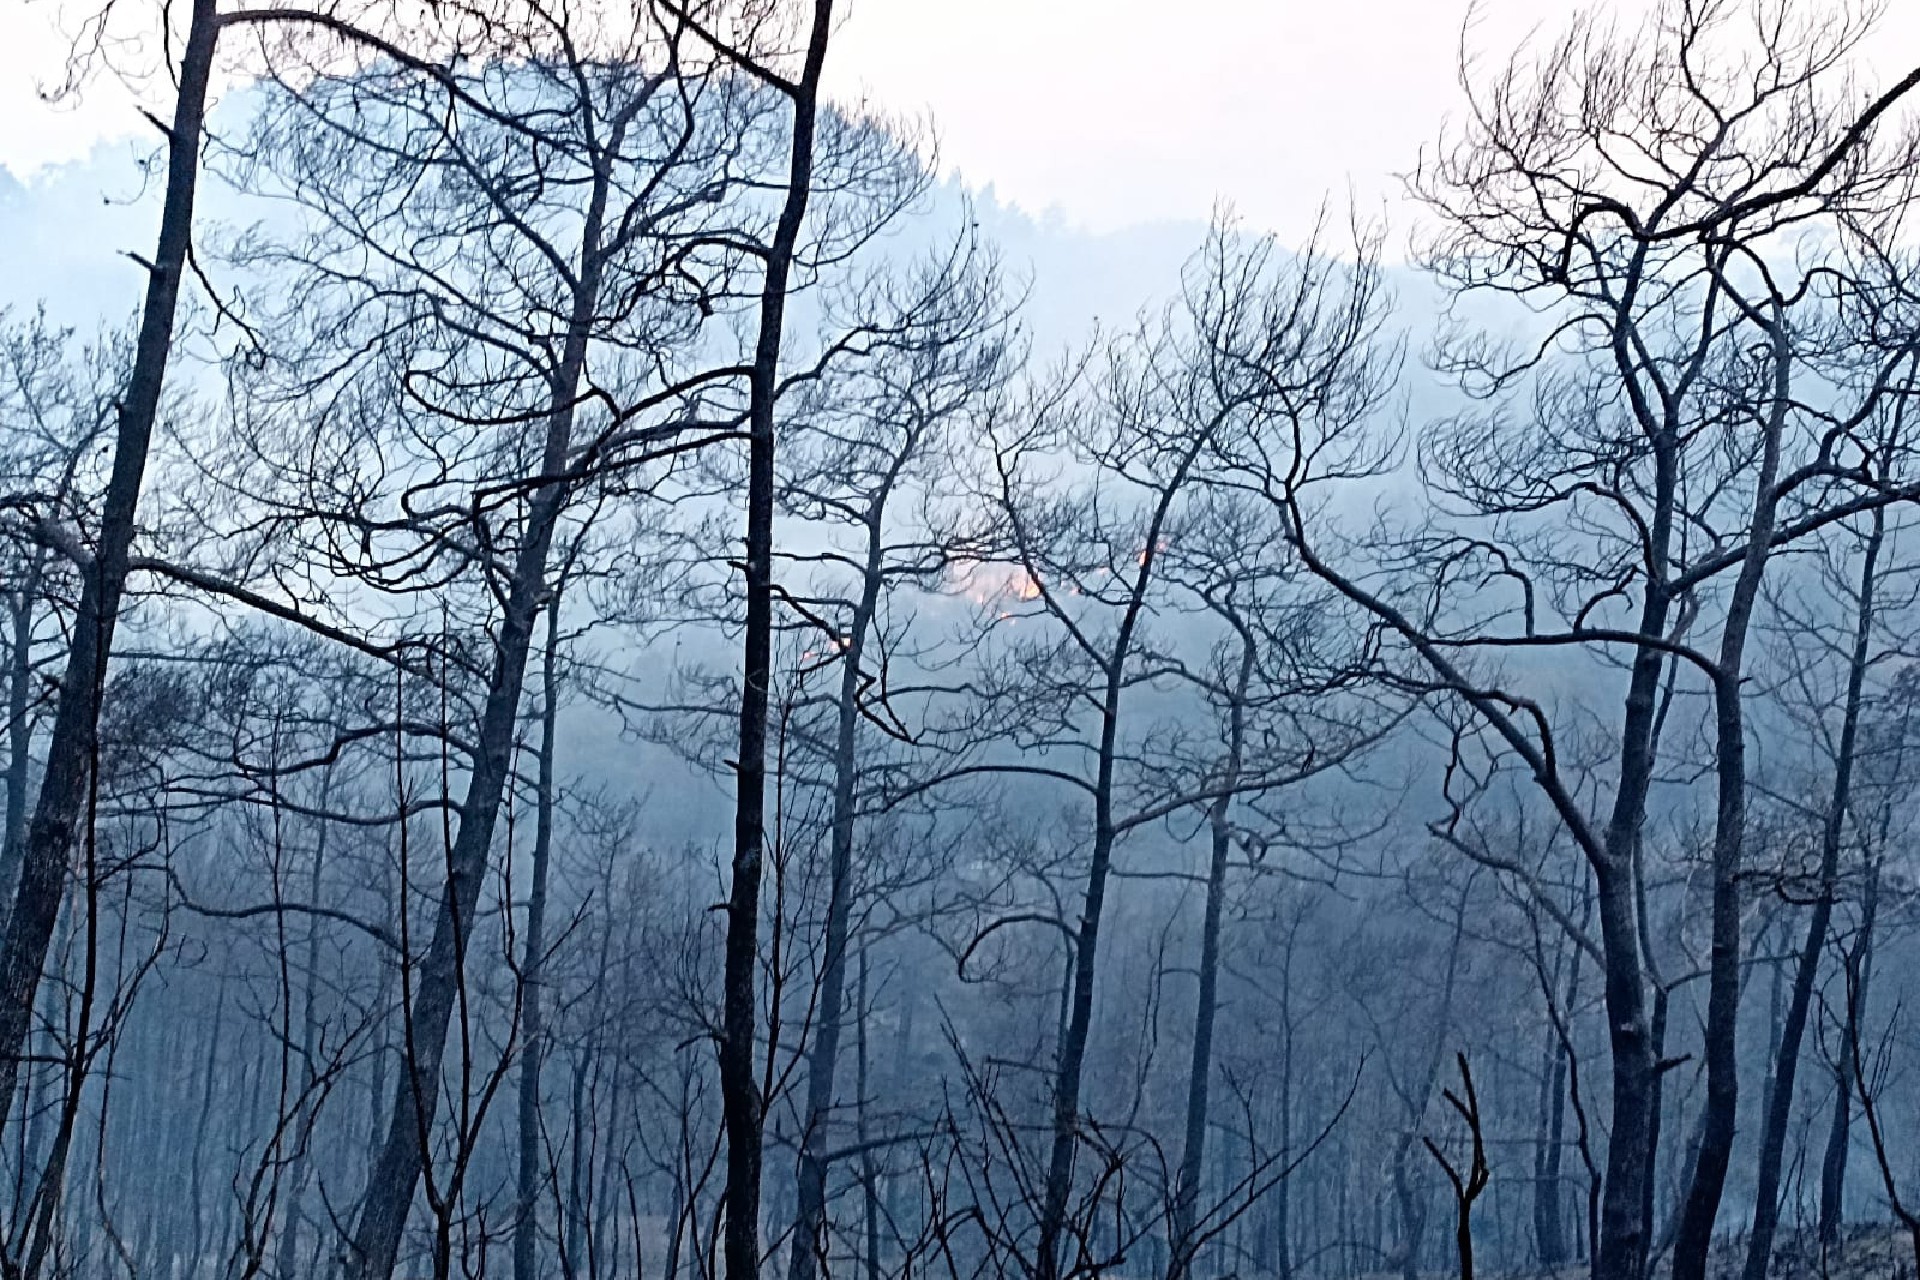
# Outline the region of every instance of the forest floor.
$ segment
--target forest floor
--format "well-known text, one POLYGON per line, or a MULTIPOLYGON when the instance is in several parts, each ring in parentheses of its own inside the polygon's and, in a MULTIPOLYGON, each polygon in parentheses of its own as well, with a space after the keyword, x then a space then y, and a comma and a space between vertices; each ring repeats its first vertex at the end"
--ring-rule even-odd
MULTIPOLYGON (((1903 1231, 1885 1224, 1863 1224, 1848 1231, 1840 1248, 1823 1256, 1813 1231, 1783 1233, 1776 1243, 1768 1280, 1915 1280, 1913 1245, 1903 1231)), ((1713 1253, 1709 1280, 1738 1280, 1745 1264, 1746 1240, 1744 1236, 1725 1240, 1713 1253)), ((1666 1280, 1670 1269, 1663 1265, 1656 1273, 1656 1280, 1666 1280)))
MULTIPOLYGON (((1850 1230, 1840 1251, 1822 1258, 1813 1232, 1784 1234, 1776 1246, 1768 1280, 1920 1280, 1915 1264, 1914 1246, 1904 1231, 1887 1225, 1864 1224, 1850 1230)), ((1739 1280, 1745 1262, 1745 1237, 1728 1239, 1716 1248, 1710 1264, 1709 1280, 1739 1280)), ((1588 1280, 1590 1273, 1585 1263, 1550 1275, 1534 1270, 1500 1274, 1500 1280, 1588 1280)), ((1665 1262, 1655 1269, 1653 1280, 1670 1280, 1670 1266, 1665 1262)), ((1433 1273, 1422 1280, 1454 1280, 1450 1273, 1433 1273)), ((1367 1278, 1367 1280, 1399 1280, 1398 1273, 1367 1278)))

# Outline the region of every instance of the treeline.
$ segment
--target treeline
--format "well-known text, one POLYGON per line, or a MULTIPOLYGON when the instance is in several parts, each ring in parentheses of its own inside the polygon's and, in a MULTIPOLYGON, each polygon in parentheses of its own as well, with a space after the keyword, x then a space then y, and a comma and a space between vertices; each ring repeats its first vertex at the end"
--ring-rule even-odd
POLYGON ((1054 352, 1022 325, 1023 281, 966 212, 935 196, 922 135, 822 94, 837 8, 762 0, 325 0, 305 6, 182 0, 103 8, 76 49, 76 70, 166 85, 144 306, 126 325, 77 335, 22 298, 0 316, 0 560, 6 607, 5 847, 0 859, 0 1275, 28 1277, 351 1277, 964 1280, 1591 1273, 1595 1280, 1834 1274, 1903 1230, 1920 1265, 1913 1028, 1898 995, 1914 969, 1915 671, 1920 273, 1909 216, 1920 175, 1919 75, 1871 84, 1875 4, 1670 0, 1640 27, 1597 11, 1465 74, 1461 114, 1413 168, 1414 260, 1389 266, 1385 229, 1337 214, 1298 247, 1220 221, 1134 324, 1054 352))

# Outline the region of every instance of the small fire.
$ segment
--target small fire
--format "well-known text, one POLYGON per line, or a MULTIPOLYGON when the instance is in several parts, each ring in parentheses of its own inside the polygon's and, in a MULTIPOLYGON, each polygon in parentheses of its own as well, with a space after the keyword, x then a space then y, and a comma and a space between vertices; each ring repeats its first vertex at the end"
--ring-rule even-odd
POLYGON ((966 561, 955 568, 953 580, 959 592, 975 604, 988 605, 1007 600, 1025 603, 1041 598, 1042 586, 1027 570, 1020 566, 973 561, 966 561))
MULTIPOLYGON (((850 638, 830 634, 829 639, 833 653, 844 653, 850 645, 850 638)), ((817 649, 809 648, 802 652, 801 657, 802 662, 811 662, 828 655, 817 649)))

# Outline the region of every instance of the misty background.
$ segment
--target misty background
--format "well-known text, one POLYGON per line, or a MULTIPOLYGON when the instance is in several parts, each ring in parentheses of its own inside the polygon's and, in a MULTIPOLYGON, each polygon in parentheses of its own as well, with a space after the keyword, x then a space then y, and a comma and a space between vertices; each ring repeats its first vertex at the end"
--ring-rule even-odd
POLYGON ((945 1280, 1896 1277, 1920 1267, 1913 834, 1920 269, 1909 216, 1920 174, 1920 14, 1862 0, 1192 6, 735 0, 43 2, 0 14, 0 569, 7 693, 0 933, 0 1276, 945 1280))

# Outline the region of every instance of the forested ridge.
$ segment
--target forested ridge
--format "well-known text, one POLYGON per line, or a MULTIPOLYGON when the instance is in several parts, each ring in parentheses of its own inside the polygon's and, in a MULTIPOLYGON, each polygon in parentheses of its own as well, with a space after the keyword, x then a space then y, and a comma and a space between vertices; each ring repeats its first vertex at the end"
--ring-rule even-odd
POLYGON ((122 79, 149 101, 156 148, 105 195, 146 238, 112 268, 141 286, 130 314, 97 289, 119 247, 7 190, 12 283, 0 287, 0 768, 0 1278, 471 1280, 1296 1280, 1500 1276, 1770 1280, 1920 1274, 1920 1030, 1904 996, 1920 962, 1920 678, 1911 641, 1920 612, 1920 70, 1889 73, 1871 0, 1663 0, 1646 21, 1599 4, 1508 49, 1462 44, 1458 111, 1408 163, 1409 226, 1330 194, 1315 234, 1292 244, 1223 212, 1164 270, 1142 241, 1085 250, 1073 270, 1137 313, 1077 314, 1033 225, 939 176, 936 130, 823 89, 845 11, 832 0, 120 0, 82 15, 65 93, 122 79))

